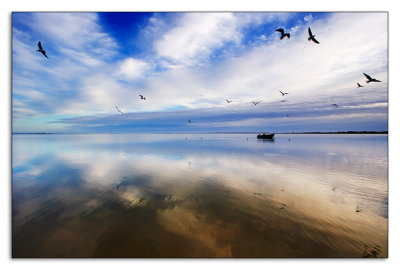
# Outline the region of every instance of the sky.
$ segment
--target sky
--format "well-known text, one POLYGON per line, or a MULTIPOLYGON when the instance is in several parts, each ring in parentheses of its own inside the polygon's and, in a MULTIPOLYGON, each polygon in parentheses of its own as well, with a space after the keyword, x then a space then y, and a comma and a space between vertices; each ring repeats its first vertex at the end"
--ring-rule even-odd
POLYGON ((12 132, 98 133, 173 132, 185 133, 198 132, 296 132, 307 131, 388 130, 388 16, 386 12, 279 12, 201 12, 115 13, 54 12, 44 13, 12 12, 12 132), (279 39, 278 27, 290 33, 290 38, 279 39), (309 26, 320 44, 307 40, 309 26), (366 83, 365 72, 382 82, 366 83), (48 58, 37 52, 39 40, 48 58), (145 96, 147 100, 142 100, 139 95, 145 96), (357 88, 357 82, 364 86, 357 88), (284 97, 279 91, 287 93, 284 97))

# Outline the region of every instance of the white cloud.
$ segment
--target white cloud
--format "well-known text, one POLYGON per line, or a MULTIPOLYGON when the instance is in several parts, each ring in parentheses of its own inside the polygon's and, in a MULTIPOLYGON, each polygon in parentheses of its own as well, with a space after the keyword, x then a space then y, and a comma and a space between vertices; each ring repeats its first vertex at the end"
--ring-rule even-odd
POLYGON ((383 78, 383 83, 367 86, 371 88, 377 88, 378 92, 386 93, 387 80, 385 82, 387 62, 385 57, 387 52, 386 21, 384 14, 334 14, 327 22, 323 21, 315 22, 314 26, 316 37, 320 39, 320 45, 307 41, 307 28, 303 27, 297 34, 292 36, 290 40, 280 40, 253 49, 247 54, 228 61, 214 72, 213 80, 216 88, 220 89, 219 93, 230 94, 238 98, 255 97, 268 101, 272 101, 279 98, 278 90, 284 89, 291 93, 286 97, 293 101, 303 98, 312 98, 324 95, 335 95, 353 90, 356 82, 364 79, 362 73, 368 70, 378 78, 383 78), (371 39, 371 32, 375 36, 371 39))
POLYGON ((41 99, 45 98, 45 96, 42 92, 32 89, 14 89, 13 94, 16 94, 21 96, 26 97, 30 99, 41 99))
MULTIPOLYGON (((36 115, 45 113, 50 114, 68 112, 73 114, 97 112, 104 112, 104 99, 113 100, 120 100, 124 98, 115 98, 111 93, 118 93, 124 88, 115 82, 114 76, 102 77, 98 82, 94 81, 92 89, 84 83, 105 73, 110 74, 114 73, 116 64, 111 62, 112 57, 117 53, 117 45, 110 35, 104 32, 99 21, 98 14, 94 13, 22 13, 14 15, 13 40, 13 91, 24 97, 20 102, 24 104, 25 109, 18 109, 36 115), (36 51, 39 39, 48 55, 48 59, 36 51), (40 100, 37 92, 27 91, 26 87, 34 88, 41 93, 40 100), (22 31, 21 25, 28 27, 32 31, 22 31)), ((22 114, 13 115, 17 117, 22 114)))
MULTIPOLYGON (((369 71, 376 77, 384 82, 366 87, 362 90, 371 93, 375 90, 374 98, 385 98, 387 86, 386 75, 386 63, 385 55, 387 47, 386 40, 386 19, 382 14, 363 13, 359 14, 338 14, 332 15, 327 21, 315 21, 313 26, 317 37, 321 39, 321 44, 317 44, 307 41, 307 26, 303 25, 292 27, 295 31, 290 40, 274 40, 249 49, 246 53, 228 58, 218 64, 209 65, 205 68, 189 66, 182 66, 178 69, 164 71, 156 76, 145 78, 145 90, 150 97, 149 102, 145 105, 157 110, 178 106, 184 106, 188 108, 208 108, 218 106, 226 106, 225 98, 234 99, 236 104, 250 101, 256 99, 264 103, 279 102, 282 98, 277 90, 284 90, 290 93, 286 98, 291 103, 351 94, 361 100, 366 100, 356 88, 356 82, 364 79, 362 72, 369 71), (376 40, 367 35, 370 30, 376 32, 376 40)), ((188 57, 184 53, 181 57, 188 57)))
POLYGON ((236 19, 234 15, 230 13, 185 13, 180 20, 179 25, 163 35, 154 45, 157 52, 160 56, 168 58, 174 61, 185 63, 194 59, 205 56, 210 54, 212 50, 223 45, 223 43, 228 41, 239 42, 240 38, 240 34, 236 28, 236 19))
POLYGON ((388 107, 388 103, 386 102, 380 102, 376 103, 368 104, 352 105, 346 105, 341 107, 348 108, 352 108, 350 109, 359 108, 386 108, 388 107))
POLYGON ((98 67, 105 64, 105 63, 101 58, 95 57, 89 53, 84 51, 74 50, 66 48, 60 48, 60 52, 62 53, 69 58, 74 60, 75 61, 84 65, 92 68, 94 67, 98 67))
POLYGON ((306 22, 312 22, 312 20, 313 18, 311 14, 310 14, 306 16, 305 15, 304 20, 306 22))
POLYGON ((322 21, 314 21, 313 28, 315 33, 322 43, 317 45, 307 40, 307 25, 301 25, 293 27, 295 31, 290 40, 274 40, 249 49, 246 53, 228 58, 218 64, 211 65, 206 68, 188 66, 173 70, 168 70, 157 76, 147 78, 144 91, 149 92, 150 100, 146 105, 153 110, 162 110, 166 108, 182 106, 193 109, 200 108, 225 107, 231 110, 240 104, 250 104, 251 100, 257 100, 264 104, 283 104, 279 102, 282 98, 278 90, 284 90, 290 94, 285 97, 290 105, 302 102, 309 102, 307 106, 311 105, 313 100, 320 104, 323 99, 328 105, 335 102, 342 103, 367 101, 384 100, 387 96, 386 49, 386 18, 384 14, 368 13, 352 14, 338 13, 322 21), (370 84, 360 90, 356 88, 356 82, 365 80, 361 72, 368 71, 377 78, 382 79, 382 83, 370 84), (229 105, 225 103, 226 98, 236 101, 229 105), (376 33, 376 38, 371 39, 369 31, 376 33))
MULTIPOLYGON (((23 24, 27 27, 31 28, 31 31, 22 32, 18 27, 13 27, 13 64, 17 70, 28 70, 29 74, 24 75, 25 79, 31 76, 30 80, 35 81, 45 80, 49 85, 49 76, 55 80, 59 80, 57 84, 65 84, 67 80, 75 81, 81 76, 85 76, 90 69, 97 68, 106 64, 116 53, 117 44, 108 34, 103 32, 99 23, 97 13, 24 13, 15 15, 14 20, 18 22, 16 25, 23 24), (41 41, 42 45, 46 51, 49 59, 44 58, 41 54, 36 51, 38 41, 41 41)), ((13 72, 19 76, 22 72, 13 72)))
POLYGON ((13 104, 13 117, 20 117, 33 116, 37 115, 37 112, 35 110, 27 108, 24 104, 21 105, 13 104))
POLYGON ((83 79, 81 85, 79 86, 80 90, 79 96, 77 96, 75 102, 71 101, 65 106, 57 109, 57 113, 66 114, 85 114, 111 112, 116 111, 115 106, 117 105, 129 103, 126 97, 131 96, 128 89, 119 84, 114 78, 110 77, 102 73, 95 74, 83 79))
POLYGON ((264 34, 260 36, 259 39, 264 41, 268 39, 267 38, 264 34))
POLYGON ((95 13, 33 13, 32 16, 33 17, 32 26, 44 40, 49 40, 58 47, 69 48, 80 51, 84 51, 91 50, 92 53, 99 55, 103 58, 114 54, 113 49, 116 49, 116 44, 112 38, 107 34, 103 32, 98 22, 98 15, 95 13))
MULTIPOLYGON (((274 13, 270 14, 262 13, 185 13, 176 21, 176 26, 171 29, 167 30, 154 42, 154 48, 158 55, 170 60, 175 64, 191 65, 200 63, 209 57, 213 51, 222 47, 229 43, 239 46, 243 37, 241 30, 248 25, 258 25, 274 19, 286 20, 291 15, 274 13)), ((162 21, 158 19, 154 18, 153 23, 159 24, 158 30, 164 29, 162 21)), ((152 29, 157 28, 152 25, 152 29)))
POLYGON ((243 36, 241 31, 250 25, 254 26, 275 20, 278 21, 285 21, 292 16, 291 13, 229 13, 225 12, 217 13, 178 13, 173 15, 162 17, 157 13, 149 19, 149 25, 142 31, 149 40, 154 40, 153 45, 155 51, 159 57, 163 58, 160 65, 165 68, 181 68, 182 66, 197 65, 201 65, 210 60, 209 57, 214 57, 213 53, 216 50, 221 49, 227 52, 224 46, 229 45, 240 48, 243 36))
MULTIPOLYGON (((19 64, 23 70, 35 70, 40 68, 40 64, 44 57, 37 52, 36 53, 37 47, 37 43, 30 45, 26 43, 26 39, 27 34, 23 34, 18 30, 14 28, 13 31, 13 39, 12 43, 13 55, 12 62, 13 60, 13 65, 19 64)), ((13 75, 19 75, 14 72, 13 75)))
POLYGON ((142 76, 150 69, 150 65, 146 62, 138 59, 132 58, 128 58, 120 62, 119 69, 116 75, 120 75, 123 77, 129 79, 134 79, 138 78, 142 76))

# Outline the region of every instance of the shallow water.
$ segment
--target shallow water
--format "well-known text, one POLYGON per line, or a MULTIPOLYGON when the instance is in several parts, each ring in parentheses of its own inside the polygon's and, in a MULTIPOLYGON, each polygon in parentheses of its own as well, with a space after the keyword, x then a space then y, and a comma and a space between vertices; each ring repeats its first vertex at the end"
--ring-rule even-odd
POLYGON ((267 257, 387 257, 388 213, 387 135, 304 135, 278 134, 274 140, 257 140, 255 134, 144 134, 50 135, 13 135, 12 194, 12 257, 267 257))

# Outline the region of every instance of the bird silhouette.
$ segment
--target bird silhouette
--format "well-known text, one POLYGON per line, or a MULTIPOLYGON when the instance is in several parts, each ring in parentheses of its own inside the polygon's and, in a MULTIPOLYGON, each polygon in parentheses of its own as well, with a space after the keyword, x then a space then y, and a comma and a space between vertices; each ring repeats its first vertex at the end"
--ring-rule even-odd
POLYGON ((316 43, 319 44, 319 40, 318 42, 315 38, 315 35, 313 35, 311 30, 309 26, 308 31, 309 37, 308 38, 309 42, 311 40, 316 43))
POLYGON ((38 45, 39 49, 37 51, 42 53, 46 58, 48 58, 46 54, 46 52, 47 51, 43 50, 40 40, 38 43, 38 45))
POLYGON ((338 105, 336 104, 331 104, 335 107, 338 108, 338 105))
POLYGON ((233 101, 231 101, 227 99, 226 98, 227 103, 231 103, 233 101))
POLYGON ((363 87, 363 86, 358 83, 357 82, 358 88, 363 87))
POLYGON ((279 91, 282 95, 283 96, 287 94, 289 94, 285 92, 285 93, 280 90, 279 91))
POLYGON ((255 106, 260 102, 256 102, 252 101, 252 102, 255 106))
POLYGON ((143 95, 139 95, 142 100, 146 100, 146 99, 143 95))
POLYGON ((286 100, 282 100, 281 102, 286 102, 286 100))
POLYGON ((368 80, 369 81, 365 81, 368 83, 373 82, 381 82, 381 81, 371 77, 367 74, 365 73, 363 73, 364 75, 368 80))
POLYGON ((124 113, 116 106, 115 106, 119 113, 120 112, 122 114, 124 113))
POLYGON ((275 30, 281 33, 280 39, 282 40, 285 36, 289 38, 290 40, 290 33, 286 33, 285 34, 284 29, 280 28, 281 29, 277 29, 275 30))

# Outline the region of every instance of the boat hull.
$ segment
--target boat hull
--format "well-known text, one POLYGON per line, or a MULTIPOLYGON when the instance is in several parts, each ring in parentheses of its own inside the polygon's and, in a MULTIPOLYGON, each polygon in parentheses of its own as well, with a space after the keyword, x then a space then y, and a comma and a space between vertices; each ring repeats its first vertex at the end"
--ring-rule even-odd
POLYGON ((273 133, 271 134, 261 134, 257 135, 257 138, 260 139, 273 139, 273 138, 275 134, 273 133))

